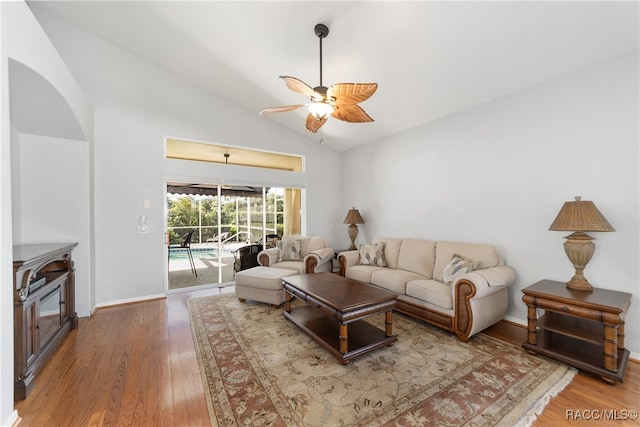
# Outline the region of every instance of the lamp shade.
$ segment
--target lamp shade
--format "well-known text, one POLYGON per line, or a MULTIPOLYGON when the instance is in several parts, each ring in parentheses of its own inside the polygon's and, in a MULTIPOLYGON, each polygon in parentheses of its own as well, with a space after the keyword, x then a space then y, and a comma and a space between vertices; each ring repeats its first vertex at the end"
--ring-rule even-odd
POLYGON ((615 230, 608 222, 596 207, 592 201, 582 201, 580 196, 576 196, 575 201, 565 202, 557 216, 548 230, 555 231, 595 231, 602 232, 615 230))
POLYGON ((354 207, 353 208, 349 210, 343 222, 345 224, 364 224, 364 221, 358 210, 354 207))

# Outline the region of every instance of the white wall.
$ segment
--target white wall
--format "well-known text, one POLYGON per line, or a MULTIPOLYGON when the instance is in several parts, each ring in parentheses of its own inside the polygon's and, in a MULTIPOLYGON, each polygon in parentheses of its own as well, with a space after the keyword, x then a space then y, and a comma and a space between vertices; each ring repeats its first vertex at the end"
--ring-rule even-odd
MULTIPOLYGON (((14 126, 11 114, 16 114, 30 113, 22 109, 29 106, 21 102, 28 98, 29 86, 23 94, 16 90, 21 89, 20 84, 34 82, 33 78, 41 79, 56 97, 55 101, 57 106, 63 106, 69 115, 64 117, 74 129, 63 129, 59 127, 57 131, 88 135, 92 133, 92 115, 85 98, 66 67, 26 5, 22 2, 0 2, 1 63, 0 67, 1 87, 0 94, 1 108, 0 197, 2 207, 0 225, 0 282, 6 285, 12 282, 12 244, 21 242, 14 240, 13 233, 16 218, 13 214, 13 195, 12 180, 21 181, 19 177, 12 176, 12 169, 19 170, 18 165, 12 164, 20 159, 19 154, 12 155, 13 150, 21 151, 18 145, 23 136, 19 125, 14 126), (19 64, 21 69, 30 73, 26 80, 21 80, 10 65, 10 59, 14 65, 19 64), (13 101, 9 98, 10 88, 12 92, 13 101)), ((18 415, 13 406, 13 291, 11 286, 2 286, 0 293, 0 396, 0 425, 12 425, 16 420, 18 415)), ((34 117, 32 122, 38 121, 36 128, 47 129, 48 117, 34 117)), ((43 239, 49 241, 46 234, 43 239)))
POLYGON ((203 182, 237 184, 255 184, 302 187, 305 191, 306 233, 326 236, 330 241, 335 230, 344 231, 334 215, 339 200, 340 174, 332 170, 339 165, 339 154, 325 147, 284 129, 250 111, 233 106, 226 101, 143 60, 52 17, 38 16, 44 27, 87 95, 95 103, 95 142, 93 158, 94 164, 96 303, 102 305, 153 297, 165 294, 167 261, 164 233, 165 212, 164 181, 168 179, 198 180, 203 182), (178 137, 229 145, 235 145, 305 156, 306 172, 301 174, 271 170, 164 159, 164 137, 178 137), (137 236, 136 226, 140 215, 147 215, 150 227, 150 234, 137 236), (151 209, 142 208, 144 199, 151 200, 151 209))
POLYGON ((13 201, 14 209, 13 224, 14 242, 22 244, 57 242, 79 242, 72 255, 76 269, 75 275, 76 293, 76 310, 79 316, 88 316, 91 308, 89 271, 90 261, 88 246, 90 241, 89 184, 89 144, 83 141, 73 141, 35 135, 21 134, 18 141, 14 141, 13 145, 19 144, 19 157, 12 162, 14 181, 13 201))
MULTIPOLYGON (((11 138, 11 128, 8 116, 9 104, 8 96, 4 95, 8 92, 8 66, 3 47, 2 51, 0 69, 0 205, 0 282, 4 286, 0 286, 0 426, 10 425, 18 418, 13 406, 14 392, 13 372, 14 367, 13 346, 13 287, 5 285, 13 282, 12 266, 13 252, 12 248, 11 173, 11 151, 9 142, 11 138)), ((0 33, 3 33, 4 28, 3 24, 4 14, 3 8, 0 3, 0 33)))
POLYGON ((584 274, 594 286, 633 293, 632 303, 626 321, 626 345, 637 359, 640 350, 639 247, 639 119, 638 50, 631 53, 405 132, 344 154, 342 160, 342 207, 357 206, 367 223, 360 227, 359 242, 369 241, 376 236, 410 237, 493 243, 517 273, 516 283, 510 290, 509 319, 526 322, 526 307, 521 300, 521 289, 541 279, 567 281, 575 271, 563 251, 564 233, 547 231, 563 203, 580 194, 584 200, 592 200, 617 231, 610 233, 594 233, 596 251, 584 274))

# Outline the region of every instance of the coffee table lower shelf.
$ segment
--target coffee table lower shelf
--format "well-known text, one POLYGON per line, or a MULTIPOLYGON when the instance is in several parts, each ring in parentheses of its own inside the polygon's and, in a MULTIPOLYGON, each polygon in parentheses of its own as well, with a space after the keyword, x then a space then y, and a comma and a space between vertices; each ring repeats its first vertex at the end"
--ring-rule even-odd
POLYGON ((347 364, 350 360, 380 347, 393 345, 397 340, 396 336, 386 336, 384 331, 362 320, 356 320, 347 324, 348 332, 347 353, 340 353, 339 323, 333 318, 310 306, 300 306, 291 310, 291 312, 283 311, 284 316, 293 322, 325 349, 333 355, 343 364, 347 364))

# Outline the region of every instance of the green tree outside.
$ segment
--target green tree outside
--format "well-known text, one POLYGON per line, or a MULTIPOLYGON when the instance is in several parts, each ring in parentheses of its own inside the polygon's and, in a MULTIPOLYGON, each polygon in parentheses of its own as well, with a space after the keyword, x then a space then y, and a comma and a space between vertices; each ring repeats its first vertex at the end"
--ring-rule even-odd
MULTIPOLYGON (((168 218, 167 222, 169 235, 171 242, 179 242, 184 235, 195 228, 201 227, 200 233, 194 234, 193 242, 204 242, 215 235, 220 234, 217 226, 218 222, 218 197, 206 197, 198 198, 188 195, 173 195, 168 198, 168 218)), ((246 231, 246 227, 249 222, 247 215, 247 198, 223 196, 221 206, 221 221, 222 230, 227 231, 233 236, 239 230, 246 231)), ((277 234, 282 235, 283 225, 283 198, 277 198, 273 191, 266 194, 266 222, 265 227, 269 230, 276 230, 277 234), (277 208, 274 216, 274 203, 277 208)), ((251 237, 254 241, 262 238, 262 209, 263 201, 261 197, 249 197, 251 221, 251 237)), ((246 238, 246 235, 238 237, 246 238)))

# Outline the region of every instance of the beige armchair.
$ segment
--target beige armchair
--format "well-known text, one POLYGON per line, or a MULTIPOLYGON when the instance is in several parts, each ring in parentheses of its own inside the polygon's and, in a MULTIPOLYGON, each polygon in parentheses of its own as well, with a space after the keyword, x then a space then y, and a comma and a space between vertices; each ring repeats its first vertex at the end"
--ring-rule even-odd
POLYGON ((263 250, 258 254, 258 261, 261 266, 292 270, 296 271, 299 274, 306 274, 318 272, 332 272, 332 260, 335 254, 333 248, 329 247, 328 243, 323 237, 317 236, 283 236, 276 247, 263 250))

